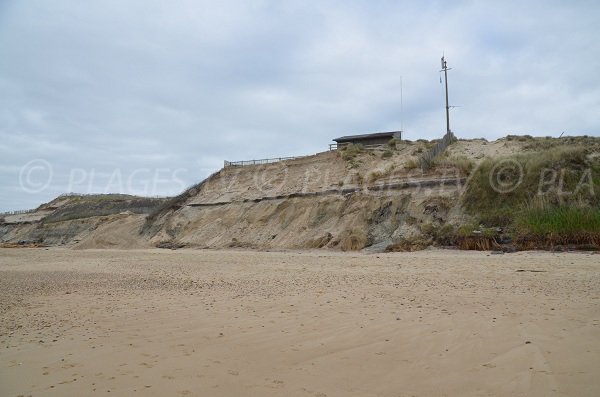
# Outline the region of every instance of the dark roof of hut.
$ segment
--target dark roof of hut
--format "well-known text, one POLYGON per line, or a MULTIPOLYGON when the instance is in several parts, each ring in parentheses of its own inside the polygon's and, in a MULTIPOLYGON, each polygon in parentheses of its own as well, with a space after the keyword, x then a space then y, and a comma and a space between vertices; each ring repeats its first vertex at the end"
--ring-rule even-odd
POLYGON ((384 138, 389 138, 391 139, 400 135, 400 131, 392 131, 388 132, 380 132, 367 134, 353 135, 343 136, 338 138, 332 139, 338 143, 348 142, 367 139, 384 138))

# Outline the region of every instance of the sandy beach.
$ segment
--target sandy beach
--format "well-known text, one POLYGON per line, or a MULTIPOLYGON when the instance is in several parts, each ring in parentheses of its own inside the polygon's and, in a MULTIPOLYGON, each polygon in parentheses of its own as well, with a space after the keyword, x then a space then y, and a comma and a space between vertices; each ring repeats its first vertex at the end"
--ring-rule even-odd
POLYGON ((585 253, 524 252, 501 255, 479 252, 429 250, 413 253, 376 254, 321 251, 264 252, 235 250, 77 250, 41 249, 0 249, 0 396, 82 396, 86 395, 213 396, 598 396, 600 387, 600 255, 585 253))

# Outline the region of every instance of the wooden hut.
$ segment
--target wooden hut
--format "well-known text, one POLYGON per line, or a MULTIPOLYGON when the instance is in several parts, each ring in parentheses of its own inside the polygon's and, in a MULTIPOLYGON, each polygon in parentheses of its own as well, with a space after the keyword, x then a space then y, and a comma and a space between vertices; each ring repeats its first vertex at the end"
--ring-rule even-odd
POLYGON ((390 132, 380 132, 367 134, 355 135, 343 136, 332 140, 336 142, 337 146, 341 146, 346 145, 351 143, 356 144, 361 144, 365 146, 380 145, 387 144, 392 138, 401 139, 401 131, 392 131, 390 132))

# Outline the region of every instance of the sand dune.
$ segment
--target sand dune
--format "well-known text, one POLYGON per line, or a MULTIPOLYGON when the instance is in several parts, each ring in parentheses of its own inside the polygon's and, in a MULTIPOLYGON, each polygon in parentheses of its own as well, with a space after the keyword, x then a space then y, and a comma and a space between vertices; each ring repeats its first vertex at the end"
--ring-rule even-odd
POLYGON ((398 254, 349 254, 325 251, 291 252, 216 251, 208 250, 119 250, 1 249, 0 254, 0 394, 4 396, 132 395, 265 396, 597 396, 600 390, 600 284, 598 255, 530 252, 507 255, 437 250, 398 254))

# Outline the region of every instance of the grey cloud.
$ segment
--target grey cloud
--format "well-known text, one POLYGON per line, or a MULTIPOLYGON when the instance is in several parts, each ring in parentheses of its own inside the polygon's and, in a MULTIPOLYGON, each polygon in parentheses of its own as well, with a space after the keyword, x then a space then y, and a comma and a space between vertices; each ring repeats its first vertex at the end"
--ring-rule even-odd
MULTIPOLYGON (((403 122, 408 139, 440 137, 444 129, 443 91, 439 81, 439 58, 445 50, 450 66, 450 98, 453 105, 452 125, 458 136, 496 138, 511 132, 555 135, 563 131, 574 134, 599 134, 600 85, 595 75, 600 68, 599 20, 600 8, 595 2, 366 2, 251 2, 41 1, 1 3, 0 10, 0 90, 0 151, 0 211, 34 206, 71 187, 84 191, 103 191, 117 169, 123 178, 139 174, 138 185, 148 181, 156 170, 184 170, 172 184, 162 182, 155 194, 172 194, 184 184, 193 184, 227 160, 306 154, 325 150, 332 137, 347 134, 400 128, 400 75, 403 80, 404 105, 403 122), (18 170, 33 159, 46 159, 53 167, 53 181, 45 191, 33 194, 21 189, 18 170), (87 181, 70 187, 74 174, 85 170, 87 181)), ((127 190, 127 183, 108 187, 127 190)))

